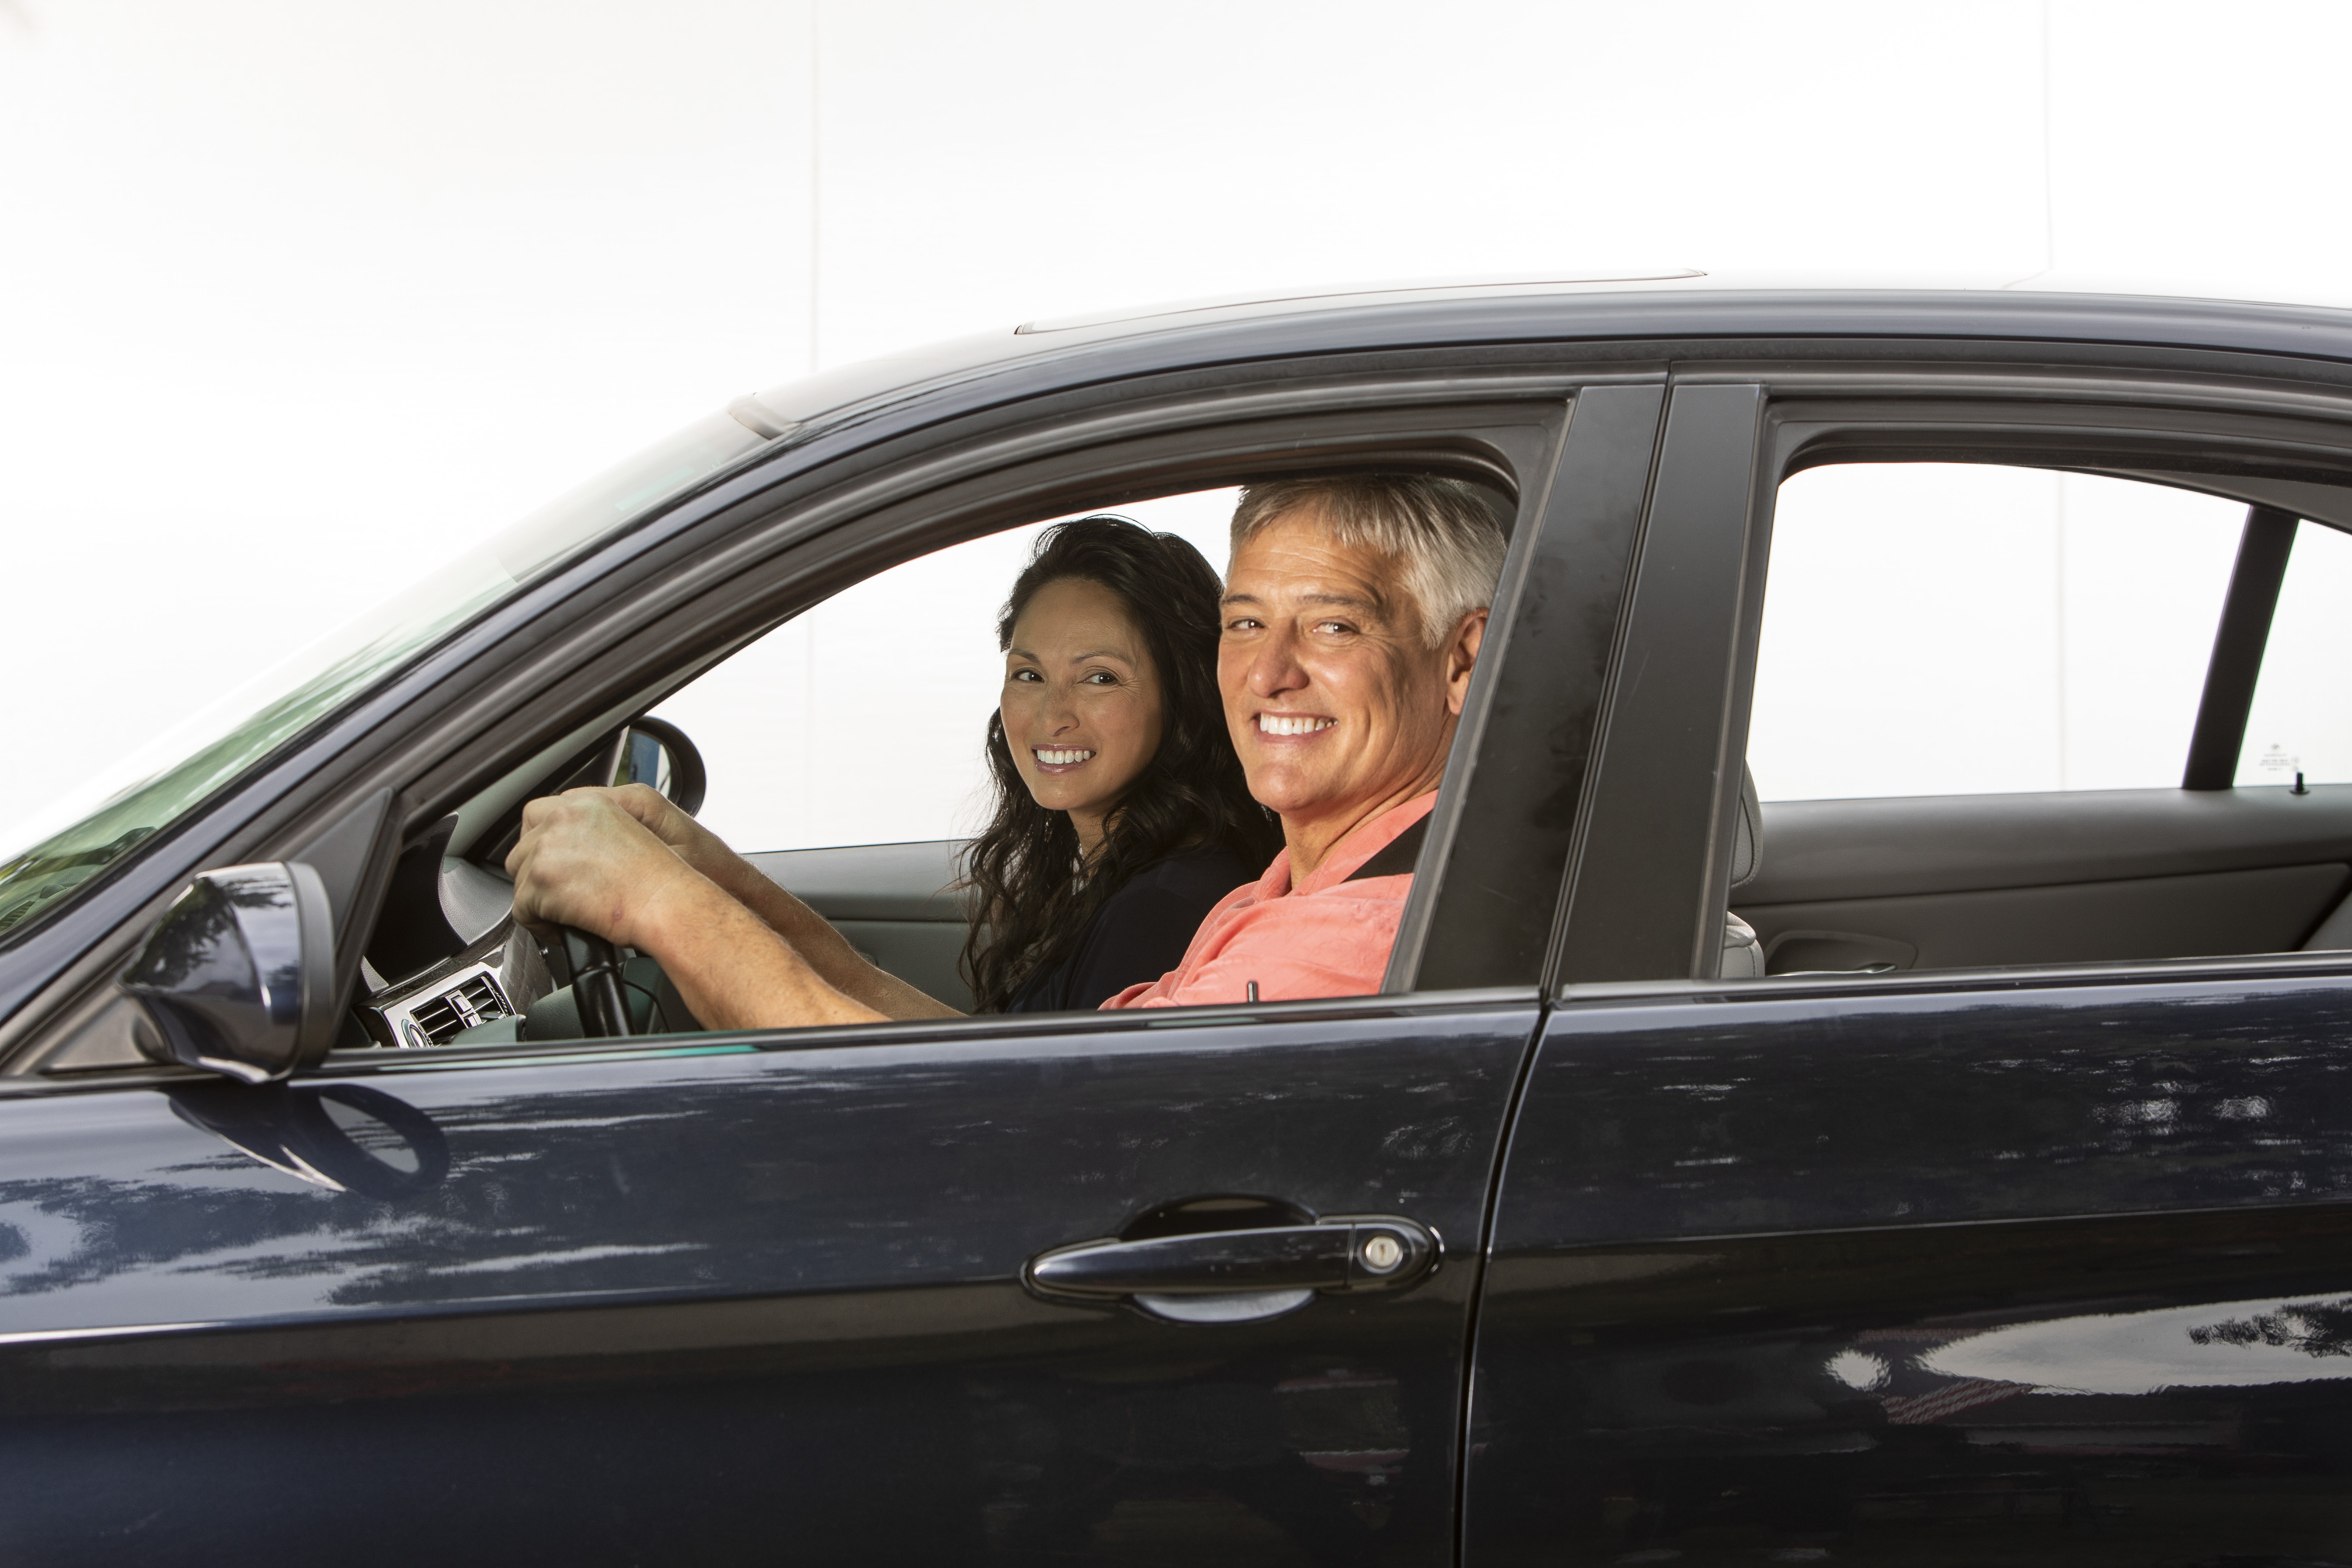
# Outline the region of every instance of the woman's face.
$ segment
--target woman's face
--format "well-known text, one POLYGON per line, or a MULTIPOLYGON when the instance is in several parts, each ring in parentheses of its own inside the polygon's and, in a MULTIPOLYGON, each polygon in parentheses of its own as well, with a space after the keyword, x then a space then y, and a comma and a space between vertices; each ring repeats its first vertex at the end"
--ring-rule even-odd
POLYGON ((1069 813, 1088 851, 1100 842, 1106 818, 1156 754, 1161 738, 1163 710, 1160 680, 1143 638, 1117 594, 1090 581, 1062 578, 1034 594, 1013 626, 1000 707, 1005 736, 1022 776, 1039 805, 1069 813))

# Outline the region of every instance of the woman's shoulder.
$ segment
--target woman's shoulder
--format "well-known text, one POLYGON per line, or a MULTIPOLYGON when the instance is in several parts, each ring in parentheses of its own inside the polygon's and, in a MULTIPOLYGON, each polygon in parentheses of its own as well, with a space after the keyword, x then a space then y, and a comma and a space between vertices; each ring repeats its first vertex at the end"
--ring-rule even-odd
POLYGON ((1265 867, 1248 865, 1228 847, 1213 844, 1195 846, 1174 851, 1138 871, 1106 901, 1106 909, 1120 902, 1159 901, 1171 895, 1209 904, 1243 886, 1255 881, 1264 874, 1265 867))

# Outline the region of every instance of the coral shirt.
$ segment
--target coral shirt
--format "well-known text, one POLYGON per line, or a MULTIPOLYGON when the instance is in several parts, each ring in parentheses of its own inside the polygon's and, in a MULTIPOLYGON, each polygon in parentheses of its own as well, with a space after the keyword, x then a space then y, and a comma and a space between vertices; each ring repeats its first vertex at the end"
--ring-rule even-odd
POLYGON ((1101 1004, 1104 1009, 1226 1004, 1246 1001, 1248 983, 1256 982, 1260 1001, 1378 994, 1412 882, 1412 871, 1360 877, 1356 873, 1426 818, 1435 801, 1434 792, 1415 797, 1360 826, 1340 840, 1313 874, 1292 886, 1288 849, 1279 853, 1260 880, 1231 892, 1209 911, 1177 968, 1155 982, 1132 985, 1101 1004))

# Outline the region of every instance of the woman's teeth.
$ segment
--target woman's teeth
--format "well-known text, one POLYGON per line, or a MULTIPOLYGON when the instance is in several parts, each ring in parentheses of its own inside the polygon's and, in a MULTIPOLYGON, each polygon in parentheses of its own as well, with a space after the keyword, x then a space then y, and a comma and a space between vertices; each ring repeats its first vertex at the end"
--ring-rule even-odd
POLYGON ((1336 720, 1326 717, 1304 716, 1294 717, 1260 714, 1257 721, 1261 732, 1275 735, 1298 735, 1311 733, 1336 724, 1336 720))
POLYGON ((1096 753, 1090 750, 1032 748, 1040 765, 1070 765, 1088 760, 1096 753))

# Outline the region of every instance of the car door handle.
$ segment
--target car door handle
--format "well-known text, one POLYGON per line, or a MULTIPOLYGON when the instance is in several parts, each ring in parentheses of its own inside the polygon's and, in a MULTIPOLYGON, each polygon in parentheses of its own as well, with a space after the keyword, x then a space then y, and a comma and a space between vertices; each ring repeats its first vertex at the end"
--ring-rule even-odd
POLYGON ((1349 1294, 1401 1289, 1426 1276, 1440 1258, 1440 1240, 1431 1229, 1411 1219, 1386 1215, 1329 1217, 1318 1223, 1201 1232, 1134 1240, 1107 1238, 1053 1248, 1029 1260, 1022 1278, 1030 1291, 1051 1301, 1102 1304, 1127 1299, 1156 1315, 1191 1321, 1243 1321, 1296 1309, 1316 1294, 1349 1294))

